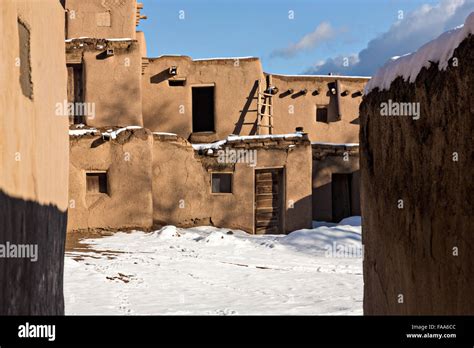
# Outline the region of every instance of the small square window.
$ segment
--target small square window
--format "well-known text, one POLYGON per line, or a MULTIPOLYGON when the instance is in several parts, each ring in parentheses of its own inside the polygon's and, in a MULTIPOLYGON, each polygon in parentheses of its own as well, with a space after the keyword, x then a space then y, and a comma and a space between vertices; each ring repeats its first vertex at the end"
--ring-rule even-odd
POLYGON ((212 193, 232 193, 232 174, 228 173, 213 173, 212 176, 212 193))
POLYGON ((185 86, 186 80, 184 79, 175 79, 171 80, 172 79, 168 80, 168 83, 170 87, 181 87, 185 86))
POLYGON ((105 172, 88 172, 90 173, 86 173, 86 179, 87 193, 103 193, 107 194, 108 192, 107 173, 105 172))
POLYGON ((319 122, 328 123, 328 107, 326 106, 319 106, 318 104, 316 111, 316 121, 319 122))

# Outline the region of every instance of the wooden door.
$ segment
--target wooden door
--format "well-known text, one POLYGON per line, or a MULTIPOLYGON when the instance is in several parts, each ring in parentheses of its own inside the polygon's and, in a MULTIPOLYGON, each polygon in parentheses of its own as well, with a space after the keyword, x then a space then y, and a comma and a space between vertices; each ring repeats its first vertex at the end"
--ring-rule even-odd
POLYGON ((255 171, 255 234, 276 234, 283 233, 282 228, 282 218, 284 197, 283 182, 283 169, 264 169, 255 171))

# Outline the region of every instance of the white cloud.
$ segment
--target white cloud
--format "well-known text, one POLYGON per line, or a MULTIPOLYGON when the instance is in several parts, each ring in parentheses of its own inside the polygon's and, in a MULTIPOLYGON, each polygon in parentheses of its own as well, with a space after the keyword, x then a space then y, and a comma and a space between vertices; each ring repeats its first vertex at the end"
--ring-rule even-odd
POLYGON ((441 0, 440 3, 434 6, 425 4, 420 7, 411 13, 405 14, 405 18, 393 24, 388 31, 382 34, 369 42, 366 48, 359 52, 347 67, 342 64, 342 56, 335 57, 327 59, 324 64, 319 64, 308 69, 305 73, 312 74, 326 74, 330 72, 334 73, 356 75, 373 75, 391 56, 398 56, 415 51, 421 46, 427 42, 435 38, 445 31, 463 23, 465 19, 474 9, 474 0, 441 0))
POLYGON ((322 43, 334 38, 336 34, 336 30, 327 22, 321 22, 312 32, 305 35, 296 43, 294 43, 285 48, 276 50, 272 52, 271 57, 280 57, 287 58, 292 57, 301 52, 307 50, 314 48, 322 43))

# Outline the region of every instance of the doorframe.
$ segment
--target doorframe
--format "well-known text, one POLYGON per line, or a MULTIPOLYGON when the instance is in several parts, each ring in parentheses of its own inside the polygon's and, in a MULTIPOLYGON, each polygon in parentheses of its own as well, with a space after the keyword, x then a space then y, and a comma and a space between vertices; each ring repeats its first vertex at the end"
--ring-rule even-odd
POLYGON ((280 227, 282 234, 286 234, 286 213, 287 201, 286 178, 286 166, 270 166, 268 167, 254 167, 253 174, 253 203, 252 226, 252 231, 255 236, 256 234, 256 193, 255 195, 256 189, 256 172, 260 170, 268 170, 277 169, 281 170, 282 174, 281 176, 282 180, 282 186, 283 194, 282 192, 281 212, 281 216, 280 227))
POLYGON ((216 96, 216 85, 215 81, 210 83, 193 83, 189 85, 190 87, 190 95, 191 103, 190 101, 191 111, 191 130, 190 134, 196 134, 209 133, 216 134, 217 132, 217 117, 216 113, 217 109, 216 105, 217 101, 216 96), (207 87, 213 87, 213 117, 214 131, 210 131, 194 132, 193 127, 194 118, 193 105, 193 88, 204 88, 207 87))

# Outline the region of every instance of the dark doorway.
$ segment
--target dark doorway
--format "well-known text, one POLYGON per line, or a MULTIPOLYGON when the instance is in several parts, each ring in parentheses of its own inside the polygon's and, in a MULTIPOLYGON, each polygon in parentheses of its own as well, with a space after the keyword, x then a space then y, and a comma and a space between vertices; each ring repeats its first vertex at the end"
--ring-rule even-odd
POLYGON ((316 111, 316 121, 319 122, 328 123, 328 107, 326 106, 319 106, 318 104, 316 111))
POLYGON ((333 222, 338 222, 343 219, 347 217, 351 216, 352 210, 351 205, 352 199, 351 195, 352 189, 351 187, 352 183, 352 174, 332 174, 332 214, 333 222))
POLYGON ((214 86, 208 87, 192 87, 192 112, 193 128, 193 132, 215 132, 214 117, 214 86))
POLYGON ((255 234, 277 234, 282 233, 282 216, 284 197, 285 197, 283 187, 283 169, 265 169, 261 170, 256 170, 255 175, 255 234))
MULTIPOLYGON (((84 91, 83 68, 82 64, 67 64, 68 78, 68 83, 67 87, 68 97, 68 102, 76 105, 76 103, 84 103, 84 91)), ((82 110, 84 108, 74 107, 74 111, 72 115, 70 115, 70 123, 78 124, 85 123, 85 115, 80 114, 76 114, 76 110, 82 110)))

